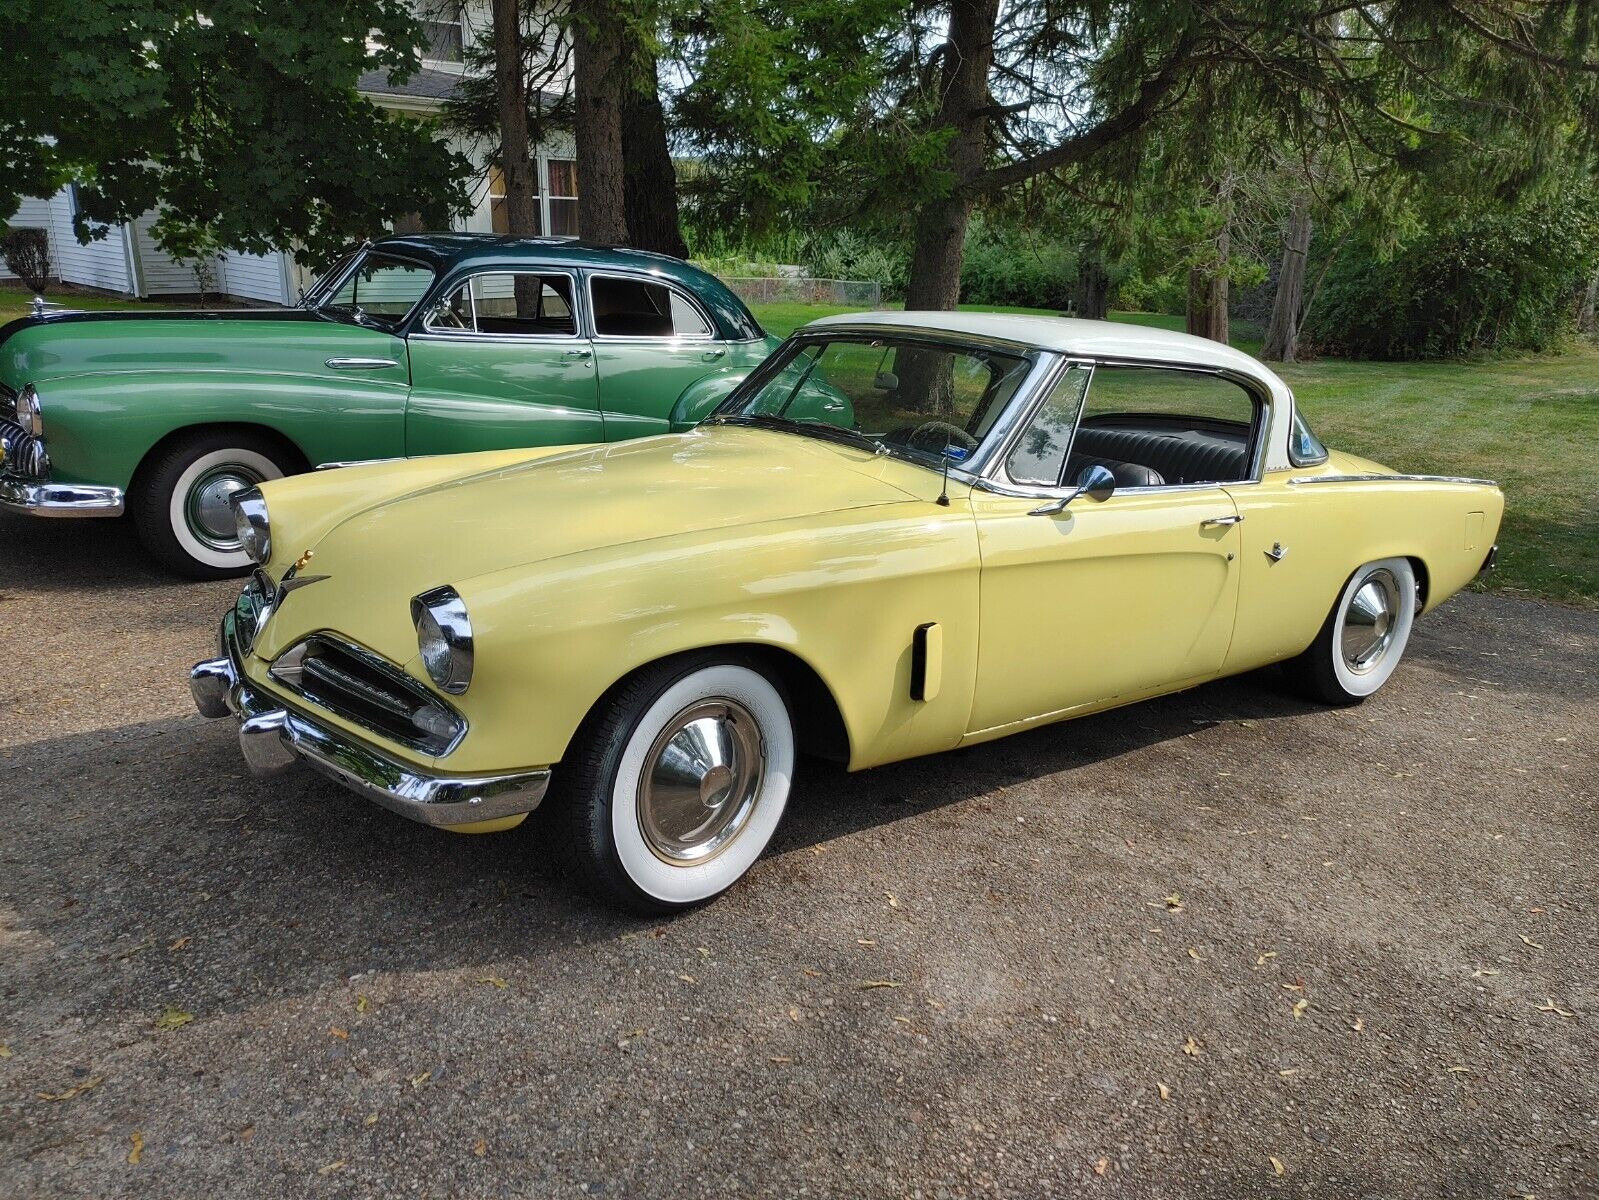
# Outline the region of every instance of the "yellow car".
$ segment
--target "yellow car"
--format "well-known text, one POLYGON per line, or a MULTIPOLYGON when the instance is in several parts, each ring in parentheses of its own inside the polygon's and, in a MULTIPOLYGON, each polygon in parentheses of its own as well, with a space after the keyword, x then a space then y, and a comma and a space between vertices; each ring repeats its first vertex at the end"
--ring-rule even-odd
POLYGON ((1320 702, 1350 705, 1377 691, 1397 667, 1417 617, 1491 567, 1504 496, 1490 481, 1406 475, 1321 446, 1284 384, 1253 358, 1211 341, 1128 325, 1000 315, 883 312, 825 319, 800 330, 696 429, 622 444, 506 451, 340 469, 266 483, 236 499, 239 539, 260 566, 222 624, 222 655, 194 667, 191 686, 202 714, 240 717, 243 755, 263 775, 303 761, 405 816, 463 833, 507 830, 542 803, 579 880, 615 904, 655 912, 704 903, 738 881, 768 844, 788 802, 798 754, 833 756, 854 770, 955 748, 1276 663, 1320 702))

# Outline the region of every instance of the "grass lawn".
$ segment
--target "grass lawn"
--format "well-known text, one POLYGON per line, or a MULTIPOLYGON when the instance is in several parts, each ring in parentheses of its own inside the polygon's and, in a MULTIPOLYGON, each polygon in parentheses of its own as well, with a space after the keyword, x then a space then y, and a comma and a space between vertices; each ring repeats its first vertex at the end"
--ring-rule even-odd
MULTIPOLYGON (((1565 354, 1479 362, 1380 363, 1327 360, 1281 369, 1312 426, 1327 443, 1408 472, 1493 478, 1503 485, 1507 498, 1499 569, 1486 586, 1599 609, 1599 419, 1599 350, 1585 349, 1565 354)), ((849 309, 795 304, 755 305, 756 314, 768 331, 782 335, 813 319, 849 309)), ((26 314, 32 296, 18 285, 0 286, 0 323, 26 314)), ((74 292, 53 297, 75 308, 163 307, 74 292)), ((1117 313, 1112 320, 1181 329, 1181 318, 1157 314, 1117 313)), ((1241 350, 1258 351, 1258 330, 1235 325, 1241 350)), ((1040 313, 1030 309, 986 309, 1003 312, 1040 313)))
MULTIPOLYGON (((1404 472, 1492 478, 1503 486, 1507 500, 1498 569, 1485 587, 1541 597, 1585 608, 1599 608, 1599 408, 1599 350, 1581 349, 1565 354, 1476 362, 1379 363, 1330 360, 1280 368, 1312 427, 1328 445, 1367 457, 1404 472)), ((808 321, 848 309, 791 304, 755 305, 755 313, 769 331, 784 335, 808 321)), ((1113 320, 1181 330, 1182 318, 1157 314, 1115 313, 1113 320)), ((1258 330, 1235 327, 1239 349, 1259 351, 1258 330)), ((1039 312, 1044 310, 1002 309, 992 311, 1039 312)))

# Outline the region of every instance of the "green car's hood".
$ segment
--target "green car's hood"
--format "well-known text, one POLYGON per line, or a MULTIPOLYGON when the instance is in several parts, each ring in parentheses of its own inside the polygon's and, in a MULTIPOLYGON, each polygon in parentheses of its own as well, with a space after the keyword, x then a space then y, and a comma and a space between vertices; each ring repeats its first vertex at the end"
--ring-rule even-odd
POLYGON ((0 381, 14 387, 74 376, 150 371, 256 371, 293 375, 332 375, 325 360, 340 357, 385 357, 405 368, 404 341, 387 333, 327 319, 303 310, 275 310, 151 311, 64 314, 16 320, 0 328, 0 381))
MULTIPOLYGON (((257 650, 269 658, 314 628, 332 628, 403 661, 415 648, 408 607, 409 597, 442 584, 455 585, 471 598, 470 580, 516 567, 649 542, 669 558, 672 536, 742 528, 936 495, 938 476, 921 468, 853 448, 781 432, 712 426, 690 432, 567 452, 429 483, 364 506, 305 544, 292 519, 273 522, 274 553, 286 559, 313 550, 303 572, 329 578, 293 593, 265 632, 257 650)), ((298 486, 293 479, 266 485, 267 504, 298 486)))

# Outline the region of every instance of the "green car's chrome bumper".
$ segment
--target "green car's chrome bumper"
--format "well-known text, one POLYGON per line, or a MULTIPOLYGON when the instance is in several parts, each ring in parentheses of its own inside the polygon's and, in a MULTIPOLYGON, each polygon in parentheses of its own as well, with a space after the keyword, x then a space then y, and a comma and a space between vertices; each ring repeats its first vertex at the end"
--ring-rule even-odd
POLYGON ((125 503, 121 488, 57 483, 0 476, 0 509, 43 517, 114 517, 123 514, 125 503))
POLYGON ((254 688, 243 674, 237 649, 228 633, 231 613, 223 628, 223 656, 198 663, 190 672, 191 691, 200 714, 212 718, 235 715, 240 721, 239 739, 242 753, 254 775, 275 776, 302 761, 376 803, 422 824, 443 827, 483 822, 532 812, 542 801, 551 777, 548 769, 478 777, 458 777, 426 773, 340 731, 306 713, 254 688))

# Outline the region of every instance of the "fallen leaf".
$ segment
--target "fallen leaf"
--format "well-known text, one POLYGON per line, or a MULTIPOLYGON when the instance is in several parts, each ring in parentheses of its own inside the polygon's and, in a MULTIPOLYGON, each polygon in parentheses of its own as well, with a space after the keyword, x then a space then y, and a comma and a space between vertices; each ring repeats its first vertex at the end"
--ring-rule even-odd
POLYGON ((1264 952, 1257 957, 1256 966, 1262 966, 1266 964, 1267 960, 1278 957, 1278 952, 1273 951, 1271 952, 1264 952))
POLYGON ((1280 1069, 1278 1072, 1279 1076, 1284 1078, 1289 1077, 1295 1074, 1299 1071, 1299 1068, 1288 1068, 1286 1069, 1280 1069))
POLYGON ((1193 1036, 1188 1036, 1183 1045, 1182 1050, 1184 1054, 1193 1057, 1198 1057, 1201 1053, 1201 1045, 1193 1036))
POLYGON ((431 1070, 409 1077, 409 1081, 414 1090, 420 1090, 430 1079, 432 1074, 431 1070))
POLYGON ((1167 911, 1174 912, 1179 912, 1183 910, 1183 904, 1182 899, 1179 893, 1174 892, 1164 898, 1164 905, 1167 911))
POLYGON ((1538 1011, 1543 1012, 1552 1012, 1563 1018, 1570 1018, 1576 1015, 1574 1012, 1566 1010, 1556 1005, 1552 999, 1546 999, 1545 1004, 1538 1007, 1538 1011))
POLYGON ((901 907, 900 902, 896 896, 890 892, 885 892, 884 894, 890 907, 897 909, 901 907))
POLYGON ((887 980, 869 980, 861 983, 858 990, 867 990, 883 988, 898 988, 903 985, 898 982, 887 980))
MULTIPOLYGON (((252 1123, 243 1127, 239 1131, 239 1137, 241 1141, 250 1142, 253 1138, 255 1134, 255 1128, 252 1123)), ((375 1113, 373 1119, 375 1121, 375 1113)))
POLYGON ((1199 961, 1201 957, 1196 948, 1190 946, 1187 950, 1188 956, 1192 959, 1199 961))
POLYGON ((1269 1160, 1276 1176, 1280 1177, 1285 1174, 1285 1166, 1282 1161, 1274 1156, 1269 1156, 1269 1160))
POLYGON ((791 1056, 784 1056, 778 1055, 769 1057, 770 1062, 776 1064, 788 1064, 794 1061, 791 1056))
POLYGON ((1109 1166, 1109 1159, 1101 1157, 1093 1166, 1094 1175, 1104 1178, 1109 1166))
POLYGON ((1473 971, 1472 978, 1499 976, 1502 972, 1500 970, 1494 969, 1479 968, 1473 971))
POLYGON ((35 1093, 40 1100, 55 1102, 69 1100, 98 1086, 104 1081, 105 1076, 95 1076, 60 1093, 35 1093))
POLYGON ((1303 985, 1300 981, 1293 983, 1281 983, 1279 986, 1285 990, 1294 991, 1303 991, 1303 985))
POLYGON ((1452 1066, 1446 1069, 1446 1073, 1466 1074, 1470 1073, 1470 1068, 1463 1065, 1452 1066))
POLYGON ((487 1147, 485 1139, 480 1138, 475 1141, 473 1148, 474 1155, 481 1158, 485 1156, 487 1147))
POLYGON ((892 1018, 896 1023, 900 1023, 908 1025, 912 1023, 912 1019, 907 1016, 900 1015, 892 1018))
POLYGON ((8 1045, 4 1043, 0 1043, 0 1059, 8 1059, 13 1057, 13 1052, 8 1045))
POLYGON ((371 1127, 376 1125, 379 1119, 379 1114, 375 1112, 364 1118, 363 1123, 366 1127, 371 1127))
POLYGON ((155 1023, 155 1028, 162 1030, 175 1030, 193 1021, 193 1014, 189 1012, 167 1005, 155 1023))
POLYGON ((1521 942, 1531 948, 1540 949, 1545 948, 1540 944, 1535 942, 1525 934, 1519 934, 1518 936, 1521 942))
POLYGON ((130 1165, 138 1165, 141 1161, 145 1143, 141 1133, 136 1131, 129 1136, 130 1146, 126 1161, 130 1165))
POLYGON ((1165 1082, 1157 1082, 1157 1088, 1161 1101, 1169 1101, 1172 1094, 1172 1090, 1165 1082))
POLYGON ((486 984, 500 990, 505 990, 508 986, 507 981, 500 977, 492 975, 480 977, 475 981, 480 984, 486 984))
POLYGON ((332 1037, 342 1040, 347 1040, 350 1035, 348 1030, 338 1027, 331 1027, 329 1031, 332 1037))
POLYGON ((684 973, 678 975, 678 979, 683 982, 690 984, 694 984, 697 983, 697 979, 692 975, 684 973))
POLYGON ((809 968, 803 968, 802 973, 808 977, 816 978, 824 975, 821 971, 809 968))
POLYGON ((328 1175, 343 1168, 346 1164, 346 1160, 335 1160, 318 1169, 318 1174, 324 1176, 328 1175))
POLYGON ((1294 1020, 1298 1020, 1302 1018, 1309 1005, 1308 999, 1301 998, 1294 1005, 1292 1011, 1294 1020))
POLYGON ((1363 1018, 1357 1017, 1351 1026, 1352 1030, 1358 1033, 1363 1031, 1364 1025, 1363 1018))
POLYGON ((368 996, 364 994, 358 994, 355 1003, 355 1008, 358 1014, 364 1014, 370 1006, 370 1001, 368 996))
POLYGON ((858 945, 870 947, 874 947, 878 944, 875 940, 859 938, 855 940, 858 945))
POLYGON ((170 944, 167 948, 169 952, 182 951, 191 941, 191 936, 182 936, 170 944))
POLYGON ((696 949, 702 958, 709 958, 710 954, 708 947, 702 946, 697 946, 696 949))

